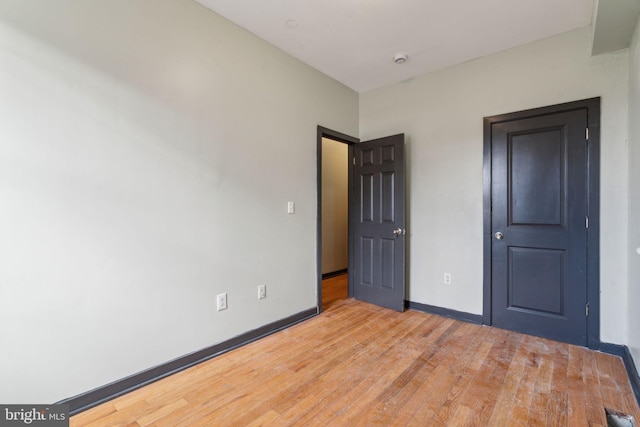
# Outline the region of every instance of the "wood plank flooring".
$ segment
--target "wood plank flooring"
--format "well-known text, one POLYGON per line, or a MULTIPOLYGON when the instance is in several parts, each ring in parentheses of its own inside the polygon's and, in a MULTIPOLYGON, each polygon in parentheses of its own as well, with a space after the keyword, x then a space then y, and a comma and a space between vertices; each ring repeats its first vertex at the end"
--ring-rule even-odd
POLYGON ((640 412, 620 358, 557 342, 490 327, 475 325, 415 311, 400 313, 350 299, 335 299, 321 315, 96 407, 71 418, 71 426, 342 426, 405 426, 606 426, 604 407, 633 415, 640 421, 640 412))
POLYGON ((348 298, 348 274, 342 274, 340 275, 325 279, 322 282, 322 304, 323 310, 327 309, 334 303, 340 300, 348 298))

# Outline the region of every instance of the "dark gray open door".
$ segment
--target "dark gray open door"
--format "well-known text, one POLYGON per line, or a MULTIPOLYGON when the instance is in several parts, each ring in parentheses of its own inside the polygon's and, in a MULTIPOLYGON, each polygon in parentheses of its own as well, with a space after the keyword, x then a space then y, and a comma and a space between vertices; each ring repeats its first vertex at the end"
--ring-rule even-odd
POLYGON ((350 200, 350 212, 352 236, 352 252, 349 269, 354 298, 399 311, 404 311, 405 295, 405 199, 404 174, 404 134, 353 144, 352 174, 353 184, 350 200))
POLYGON ((491 123, 491 234, 492 319, 495 326, 580 345, 586 345, 587 335, 587 138, 587 109, 572 109, 557 112, 491 123))

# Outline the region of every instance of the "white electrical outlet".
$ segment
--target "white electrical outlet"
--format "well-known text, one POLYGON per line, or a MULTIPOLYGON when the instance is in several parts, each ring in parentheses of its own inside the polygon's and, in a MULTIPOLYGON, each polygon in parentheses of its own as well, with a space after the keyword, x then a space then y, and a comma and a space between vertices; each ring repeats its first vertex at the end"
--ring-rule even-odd
POLYGON ((451 273, 445 272, 444 275, 444 284, 449 285, 452 283, 452 277, 451 273))
POLYGON ((258 299, 262 299, 266 298, 266 285, 262 285, 258 286, 258 299))
POLYGON ((227 309, 227 293, 217 294, 217 309, 218 311, 227 309))

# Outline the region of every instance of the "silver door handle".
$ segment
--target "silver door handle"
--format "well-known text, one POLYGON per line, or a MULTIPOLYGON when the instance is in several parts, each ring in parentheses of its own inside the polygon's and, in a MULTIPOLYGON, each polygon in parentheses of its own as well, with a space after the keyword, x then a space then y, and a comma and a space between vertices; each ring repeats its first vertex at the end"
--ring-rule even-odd
POLYGON ((397 236, 403 235, 406 234, 406 230, 399 228, 397 228, 393 230, 393 234, 397 236))
POLYGON ((498 231, 498 232, 495 233, 495 238, 498 240, 502 240, 504 237, 503 233, 498 231))

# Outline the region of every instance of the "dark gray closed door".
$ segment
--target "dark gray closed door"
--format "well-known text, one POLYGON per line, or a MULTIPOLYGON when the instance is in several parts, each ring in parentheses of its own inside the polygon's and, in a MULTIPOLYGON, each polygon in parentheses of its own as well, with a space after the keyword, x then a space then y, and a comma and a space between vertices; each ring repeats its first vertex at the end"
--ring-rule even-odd
POLYGON ((405 200, 404 175, 404 135, 400 134, 353 145, 353 187, 350 209, 351 224, 353 231, 352 237, 353 253, 349 269, 355 298, 364 301, 400 311, 404 311, 405 295, 405 200))
POLYGON ((491 164, 492 182, 492 325, 575 344, 586 345, 587 317, 586 311, 587 295, 587 228, 586 219, 587 189, 586 110, 581 109, 491 124, 492 156, 491 164))

